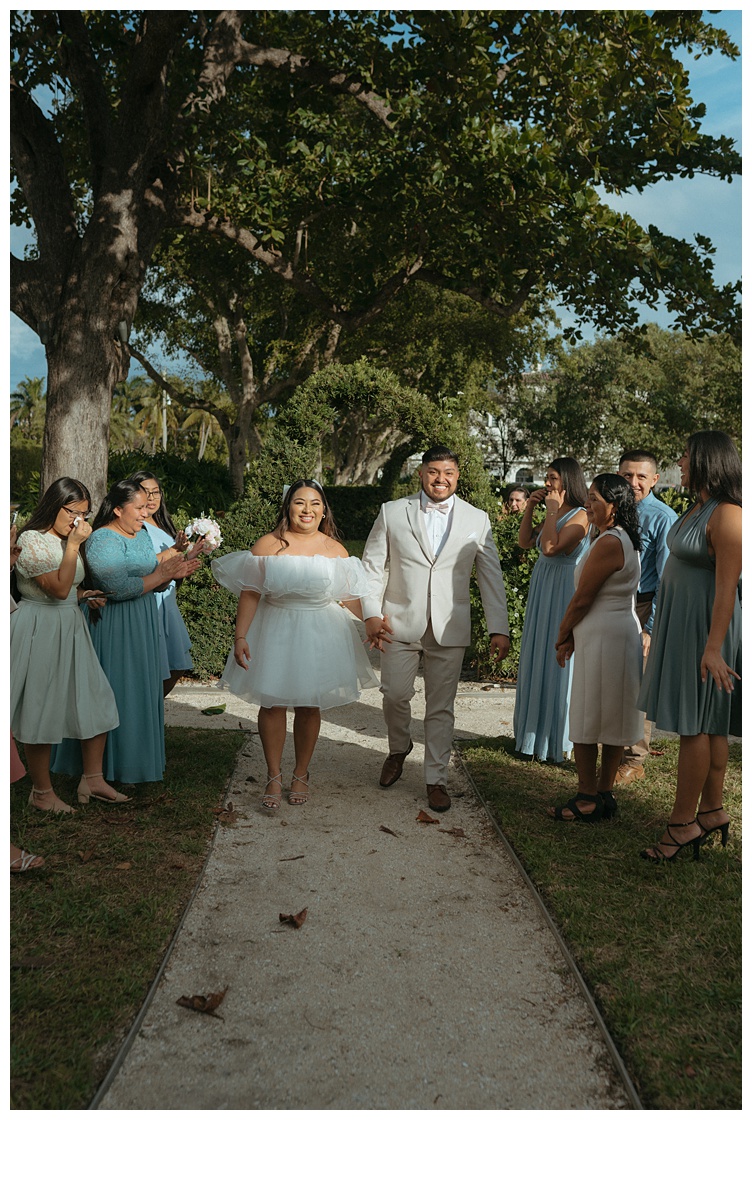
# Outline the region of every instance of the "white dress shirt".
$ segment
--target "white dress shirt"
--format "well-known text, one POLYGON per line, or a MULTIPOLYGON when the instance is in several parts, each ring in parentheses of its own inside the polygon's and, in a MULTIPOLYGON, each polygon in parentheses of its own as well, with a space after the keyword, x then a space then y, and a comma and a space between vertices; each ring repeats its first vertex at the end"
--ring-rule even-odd
POLYGON ((454 494, 438 504, 430 499, 422 489, 420 495, 421 512, 425 523, 429 544, 431 545, 434 557, 438 556, 445 543, 450 530, 454 504, 454 494))

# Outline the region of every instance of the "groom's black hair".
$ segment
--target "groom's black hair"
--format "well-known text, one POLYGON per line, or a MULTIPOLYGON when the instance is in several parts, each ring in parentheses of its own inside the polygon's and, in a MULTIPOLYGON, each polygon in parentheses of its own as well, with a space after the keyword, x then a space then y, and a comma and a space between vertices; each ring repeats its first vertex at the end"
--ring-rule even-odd
POLYGON ((458 468, 459 466, 459 460, 457 455, 446 446, 438 445, 432 447, 424 453, 421 460, 423 465, 437 461, 452 460, 458 468))

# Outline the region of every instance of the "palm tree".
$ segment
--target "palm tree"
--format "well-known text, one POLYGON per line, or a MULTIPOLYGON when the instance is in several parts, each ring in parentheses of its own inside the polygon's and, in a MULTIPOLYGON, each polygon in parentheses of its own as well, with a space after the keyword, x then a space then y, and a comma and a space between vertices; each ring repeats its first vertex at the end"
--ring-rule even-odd
POLYGON ((32 378, 28 376, 19 383, 17 390, 10 395, 10 430, 16 428, 27 437, 41 441, 44 429, 46 401, 45 381, 39 377, 32 378))
POLYGON ((202 460, 210 437, 216 436, 224 443, 224 436, 220 425, 216 417, 211 413, 197 409, 187 415, 181 426, 181 431, 186 431, 199 425, 198 454, 198 461, 202 460))

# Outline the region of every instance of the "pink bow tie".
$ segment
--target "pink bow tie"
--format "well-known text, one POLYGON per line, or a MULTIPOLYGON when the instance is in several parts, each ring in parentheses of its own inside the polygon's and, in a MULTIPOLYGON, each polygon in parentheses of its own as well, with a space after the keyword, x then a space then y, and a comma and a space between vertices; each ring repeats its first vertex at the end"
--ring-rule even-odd
POLYGON ((426 506, 427 511, 435 510, 444 513, 448 512, 450 510, 451 506, 449 501, 441 502, 435 502, 428 500, 426 506))

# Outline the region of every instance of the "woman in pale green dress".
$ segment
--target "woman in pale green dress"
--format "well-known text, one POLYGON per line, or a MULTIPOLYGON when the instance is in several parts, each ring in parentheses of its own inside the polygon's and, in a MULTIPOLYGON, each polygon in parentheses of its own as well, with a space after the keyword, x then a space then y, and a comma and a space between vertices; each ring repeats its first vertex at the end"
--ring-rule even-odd
POLYGON ((28 803, 43 812, 70 813, 76 811, 56 795, 50 776, 51 747, 67 737, 80 740, 84 771, 79 786, 79 799, 87 800, 90 795, 111 803, 127 800, 102 778, 102 765, 107 733, 117 727, 119 720, 114 695, 96 656, 79 602, 85 598, 91 607, 102 607, 107 601, 99 589, 86 590, 81 587, 85 569, 79 552, 90 534, 90 494, 78 480, 63 477, 50 485, 18 537, 19 555, 15 568, 20 603, 11 623, 11 729, 16 739, 23 744, 33 785, 28 803))

